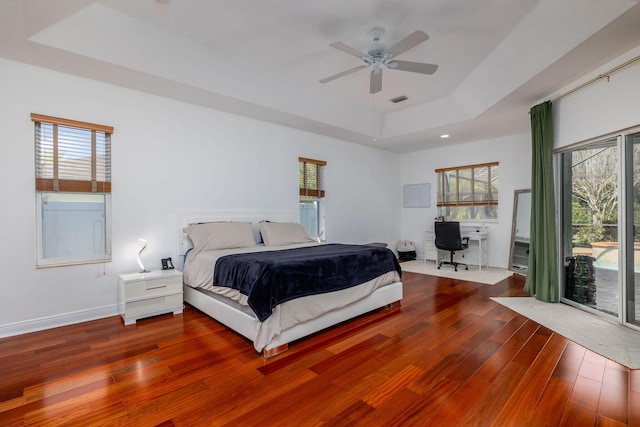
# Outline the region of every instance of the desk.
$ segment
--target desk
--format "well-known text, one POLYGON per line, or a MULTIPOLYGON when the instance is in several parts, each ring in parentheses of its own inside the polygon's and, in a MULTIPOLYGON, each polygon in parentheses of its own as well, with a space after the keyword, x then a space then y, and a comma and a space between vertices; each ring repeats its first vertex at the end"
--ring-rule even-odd
POLYGON ((469 238, 469 241, 478 241, 478 268, 481 272, 483 265, 488 264, 488 258, 486 253, 487 249, 487 242, 486 244, 487 236, 487 231, 475 231, 462 235, 469 238))
MULTIPOLYGON (((478 242, 478 255, 477 262, 478 268, 481 272, 483 266, 488 266, 487 243, 488 231, 482 231, 480 227, 466 225, 468 226, 461 226, 461 233, 463 237, 469 237, 470 246, 471 248, 471 242, 478 242)), ((434 259, 437 267, 441 258, 440 255, 440 251, 435 246, 435 233, 433 229, 429 230, 426 230, 424 234, 424 259, 426 263, 428 259, 434 259)))

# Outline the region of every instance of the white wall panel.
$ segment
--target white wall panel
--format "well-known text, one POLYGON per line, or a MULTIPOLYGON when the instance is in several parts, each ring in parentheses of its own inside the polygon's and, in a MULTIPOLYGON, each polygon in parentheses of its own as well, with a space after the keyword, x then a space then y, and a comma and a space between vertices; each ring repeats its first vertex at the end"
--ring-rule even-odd
MULTIPOLYGON (((511 234, 514 190, 530 188, 531 153, 530 146, 530 136, 525 134, 434 149, 403 155, 401 162, 401 176, 402 184, 431 183, 431 206, 427 208, 403 208, 401 215, 402 226, 401 231, 402 239, 416 241, 418 256, 424 256, 423 239, 423 231, 432 224, 437 214, 437 190, 435 169, 499 161, 499 181, 498 188, 499 194, 498 221, 488 222, 488 265, 507 269, 511 234)), ((471 263, 477 259, 476 248, 471 244, 467 260, 471 263)))
MULTIPOLYGON (((558 148, 601 136, 627 128, 640 125, 640 61, 637 61, 617 71, 608 78, 603 78, 583 88, 560 99, 553 104, 554 129, 554 145, 558 148)), ((631 59, 640 55, 640 46, 587 75, 583 80, 570 84, 556 95, 548 97, 551 99, 576 87, 583 83, 620 65, 631 59)))
POLYGON ((371 241, 396 242, 400 231, 399 155, 392 153, 184 103, 18 63, 0 59, 0 123, 4 138, 0 146, 0 224, 0 259, 4 268, 0 289, 0 336, 117 313, 117 275, 138 269, 135 256, 139 248, 138 237, 149 241, 149 248, 143 255, 146 267, 160 268, 160 258, 176 255, 174 216, 176 210, 298 209, 298 156, 327 160, 327 238, 332 241, 363 243, 371 241), (34 129, 29 116, 31 112, 113 126, 112 149, 112 217, 113 257, 111 263, 41 269, 35 269, 34 129))

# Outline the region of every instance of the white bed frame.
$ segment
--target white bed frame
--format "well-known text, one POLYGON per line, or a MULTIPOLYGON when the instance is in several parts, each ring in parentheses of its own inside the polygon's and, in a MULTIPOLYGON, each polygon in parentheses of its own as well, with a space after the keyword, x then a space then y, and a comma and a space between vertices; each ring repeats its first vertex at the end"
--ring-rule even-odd
MULTIPOLYGON (((269 358, 277 355, 287 350, 289 343, 358 316, 383 307, 397 307, 403 295, 402 282, 395 282, 378 289, 371 295, 345 307, 328 312, 320 316, 282 331, 278 336, 274 337, 263 350, 264 357, 269 358)), ((256 318, 235 307, 227 304, 185 284, 184 287, 184 300, 191 305, 238 333, 253 341, 255 333, 254 323, 256 318)))
MULTIPOLYGON (((402 282, 395 282, 378 289, 370 295, 348 306, 325 313, 320 316, 282 331, 279 335, 273 338, 263 351, 264 357, 268 358, 273 357, 287 350, 289 343, 358 316, 383 307, 399 307, 403 294, 403 287, 402 282)), ((252 222, 257 234, 257 223, 262 220, 299 222, 299 215, 298 211, 177 211, 175 217, 176 221, 178 254, 183 255, 190 247, 187 237, 181 230, 191 223, 230 220, 252 222)), ((234 306, 230 305, 203 292, 185 285, 184 290, 184 301, 240 334, 253 341, 255 333, 254 323, 256 318, 234 306)))

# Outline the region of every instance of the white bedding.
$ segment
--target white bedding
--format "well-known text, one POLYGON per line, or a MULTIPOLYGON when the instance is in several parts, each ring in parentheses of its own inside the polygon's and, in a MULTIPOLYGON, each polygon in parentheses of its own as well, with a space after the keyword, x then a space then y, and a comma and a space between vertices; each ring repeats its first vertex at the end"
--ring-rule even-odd
POLYGON ((310 246, 314 244, 300 244, 294 245, 271 247, 262 245, 251 248, 202 251, 198 253, 189 253, 185 262, 184 271, 184 283, 189 286, 210 292, 231 299, 255 319, 253 323, 255 334, 253 338, 254 347, 259 353, 276 336, 285 330, 291 327, 317 317, 324 313, 344 307, 369 295, 382 286, 401 280, 397 271, 389 272, 362 284, 338 291, 322 294, 309 296, 288 301, 275 307, 270 317, 260 323, 246 303, 246 297, 232 288, 213 286, 213 273, 216 261, 219 257, 231 254, 286 249, 296 247, 310 246))

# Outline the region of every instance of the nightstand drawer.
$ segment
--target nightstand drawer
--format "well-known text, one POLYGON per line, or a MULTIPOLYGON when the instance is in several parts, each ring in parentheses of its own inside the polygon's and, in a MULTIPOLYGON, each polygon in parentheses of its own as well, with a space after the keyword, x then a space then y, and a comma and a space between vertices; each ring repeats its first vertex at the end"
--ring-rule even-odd
POLYGON ((125 300, 127 301, 144 298, 150 298, 158 295, 164 295, 182 292, 182 276, 177 276, 175 277, 171 277, 148 280, 143 280, 127 283, 125 291, 125 300))
POLYGON ((169 295, 155 297, 133 301, 125 302, 125 324, 128 319, 133 318, 145 317, 151 315, 172 311, 177 312, 182 312, 183 298, 182 293, 169 295))

